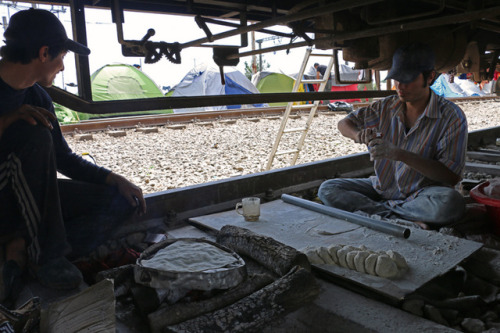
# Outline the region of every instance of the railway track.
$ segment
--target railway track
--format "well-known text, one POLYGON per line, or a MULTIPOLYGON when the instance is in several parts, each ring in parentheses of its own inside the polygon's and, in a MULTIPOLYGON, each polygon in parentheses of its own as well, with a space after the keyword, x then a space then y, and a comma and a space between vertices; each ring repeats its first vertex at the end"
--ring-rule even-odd
MULTIPOLYGON (((281 115, 284 111, 285 107, 269 107, 265 108, 259 108, 205 112, 177 114, 151 115, 133 116, 127 117, 105 118, 88 120, 73 124, 61 125, 62 133, 83 132, 81 133, 89 132, 102 131, 108 129, 121 129, 137 127, 159 126, 179 124, 200 121, 214 121, 224 119, 233 119, 251 117, 276 116, 281 115)), ((449 98, 456 103, 481 102, 498 99, 498 96, 488 96, 484 97, 473 97, 449 98)), ((369 103, 353 103, 353 108, 357 108, 369 105, 369 103)), ((317 112, 328 112, 329 110, 327 106, 320 106, 317 112)), ((301 109, 297 108, 295 113, 309 112, 308 108, 301 109)))

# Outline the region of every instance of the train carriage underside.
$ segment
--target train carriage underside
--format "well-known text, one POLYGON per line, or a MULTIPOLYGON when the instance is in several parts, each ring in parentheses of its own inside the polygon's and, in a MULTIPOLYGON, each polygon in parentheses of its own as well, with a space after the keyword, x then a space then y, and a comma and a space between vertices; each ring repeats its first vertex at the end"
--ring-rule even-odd
MULTIPOLYGON (((283 194, 293 194, 302 198, 315 199, 315 191, 324 179, 339 177, 362 177, 372 174, 373 167, 366 153, 231 178, 147 195, 148 212, 145 216, 131 218, 115 236, 119 243, 143 250, 155 242, 180 238, 201 238, 221 242, 221 224, 243 197, 258 196, 264 205, 280 204, 269 216, 279 226, 265 234, 259 234, 259 223, 266 223, 265 217, 249 227, 255 234, 242 230, 223 235, 248 262, 255 276, 271 276, 271 283, 253 289, 251 293, 235 300, 234 293, 191 293, 183 300, 184 308, 160 302, 173 295, 135 285, 132 264, 99 273, 97 281, 114 280, 114 287, 97 283, 99 289, 85 288, 89 293, 69 299, 59 294, 51 294, 32 283, 23 297, 42 295, 45 310, 43 325, 73 328, 83 323, 63 311, 73 304, 90 304, 88 308, 73 311, 101 329, 108 318, 119 332, 191 332, 214 331, 241 332, 321 332, 369 331, 382 332, 462 331, 500 330, 500 247, 494 235, 480 243, 459 236, 460 228, 441 232, 412 229, 410 237, 376 233, 380 240, 375 247, 385 250, 397 247, 414 249, 407 253, 412 283, 389 280, 378 277, 362 277, 343 269, 289 258, 290 248, 326 242, 352 230, 332 231, 315 226, 306 230, 302 238, 287 223, 295 217, 280 201, 283 194), (93 313, 90 299, 102 302, 111 294, 113 312, 103 303, 99 313, 93 313), (277 268, 283 260, 294 262, 293 268, 284 271, 277 268), (205 306, 211 311, 198 310, 189 318, 183 314, 205 306), (170 318, 182 312, 183 320, 170 318)), ((290 38, 290 43, 280 49, 305 46, 342 51, 343 57, 360 69, 385 70, 390 69, 392 54, 398 46, 415 40, 432 44, 437 54, 436 69, 442 73, 455 69, 460 73, 471 73, 476 81, 491 79, 499 61, 500 43, 500 5, 498 1, 436 0, 413 1, 379 0, 304 1, 286 0, 227 1, 220 0, 126 0, 30 1, 70 6, 75 40, 85 43, 85 7, 109 8, 117 26, 117 34, 124 55, 145 57, 145 61, 181 61, 184 48, 206 46, 218 41, 214 49, 214 57, 220 66, 233 65, 240 57, 277 50, 273 48, 249 52, 239 52, 248 44, 247 32, 262 31, 290 38), (173 33, 172 40, 156 41, 152 31, 144 32, 142 40, 134 40, 123 35, 123 10, 193 16, 206 38, 178 44, 173 33), (225 19, 231 22, 228 32, 213 35, 207 25, 225 19), (222 45, 224 37, 243 35, 240 46, 222 45), (291 31, 286 34, 269 29, 276 25, 287 25, 291 31)), ((241 104, 342 98, 342 93, 333 92, 242 95, 227 97, 158 98, 130 101, 96 102, 91 100, 88 60, 77 56, 78 96, 53 87, 48 90, 55 101, 78 111, 93 113, 112 113, 119 107, 123 112, 187 107, 201 105, 241 104)), ((500 135, 498 127, 469 134, 469 151, 493 146, 500 135)), ((370 237, 374 230, 358 226, 356 245, 370 237)), ((470 164, 471 171, 483 168, 495 176, 500 175, 497 164, 488 168, 470 164)), ((498 161, 500 154, 489 150, 487 155, 498 161)), ((151 282, 151 276, 142 273, 139 278, 151 282)), ((383 96, 382 92, 370 92, 369 97, 383 96)), ((473 218, 463 223, 475 222, 473 218)), ((245 225, 238 220, 235 225, 245 225)), ((303 225, 293 225, 299 230, 303 225)))

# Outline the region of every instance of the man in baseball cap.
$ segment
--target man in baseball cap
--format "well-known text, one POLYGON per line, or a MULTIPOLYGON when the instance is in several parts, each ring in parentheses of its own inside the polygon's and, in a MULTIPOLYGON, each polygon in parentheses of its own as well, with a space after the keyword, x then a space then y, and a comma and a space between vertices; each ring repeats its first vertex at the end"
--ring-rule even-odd
POLYGON ((87 47, 68 38, 64 27, 57 17, 49 11, 38 9, 29 9, 14 14, 11 18, 7 29, 4 34, 6 45, 29 46, 36 48, 45 45, 52 46, 56 45, 61 46, 67 51, 71 51, 78 54, 85 55, 89 55, 90 51, 87 47))
POLYGON ((366 145, 374 165, 375 175, 369 178, 345 179, 330 179, 321 184, 318 193, 319 198, 327 205, 353 212, 357 210, 386 217, 397 217, 412 221, 423 228, 435 228, 452 223, 460 219, 465 209, 465 202, 463 196, 453 188, 461 179, 465 164, 465 155, 467 143, 467 122, 464 112, 456 105, 435 94, 430 88, 437 75, 434 69, 435 57, 431 47, 418 41, 401 47, 395 51, 391 68, 387 77, 394 80, 397 94, 375 102, 367 107, 360 108, 339 121, 338 126, 340 133, 358 143, 366 145))
POLYGON ((141 214, 146 212, 146 204, 141 189, 122 176, 87 161, 77 154, 73 153, 62 135, 51 98, 42 87, 50 87, 58 73, 64 70, 64 56, 70 51, 86 56, 91 52, 87 47, 68 38, 63 26, 56 16, 47 10, 29 9, 14 14, 4 34, 5 44, 0 50, 0 209, 0 246, 5 246, 5 263, 1 269, 3 285, 0 289, 0 303, 7 299, 14 302, 26 267, 43 286, 56 289, 72 289, 78 287, 82 281, 82 274, 70 260, 88 254, 108 239, 117 226, 127 220, 134 211, 141 214), (64 175, 69 179, 58 179, 57 172, 64 175))
POLYGON ((409 83, 415 80, 420 73, 430 72, 434 70, 435 60, 435 56, 433 50, 429 45, 421 43, 414 43, 407 46, 402 47, 396 50, 393 56, 392 66, 386 78, 387 79, 392 79, 401 83, 409 83))

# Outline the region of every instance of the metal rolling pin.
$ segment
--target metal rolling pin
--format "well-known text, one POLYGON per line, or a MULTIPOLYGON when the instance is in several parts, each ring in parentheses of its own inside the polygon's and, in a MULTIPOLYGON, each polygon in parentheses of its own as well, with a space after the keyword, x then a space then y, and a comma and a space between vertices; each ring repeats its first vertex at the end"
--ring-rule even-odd
POLYGON ((410 229, 388 223, 342 210, 332 207, 327 206, 286 194, 282 194, 281 198, 284 202, 317 212, 363 226, 371 229, 407 239, 411 233, 410 229))

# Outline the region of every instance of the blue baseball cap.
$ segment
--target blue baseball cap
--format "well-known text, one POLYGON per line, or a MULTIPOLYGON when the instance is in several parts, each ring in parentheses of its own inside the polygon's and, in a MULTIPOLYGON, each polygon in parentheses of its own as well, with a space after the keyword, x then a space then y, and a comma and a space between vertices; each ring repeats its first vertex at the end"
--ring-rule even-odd
POLYGON ((48 10, 36 9, 31 9, 20 11, 11 16, 6 32, 4 32, 5 42, 20 45, 38 45, 42 46, 63 45, 66 50, 83 55, 91 54, 89 48, 68 38, 64 26, 56 16, 48 10))
POLYGON ((414 81, 420 73, 434 70, 435 62, 435 56, 434 52, 430 46, 426 44, 418 42, 407 45, 397 49, 393 56, 392 66, 386 78, 395 80, 401 83, 409 83, 414 81))

